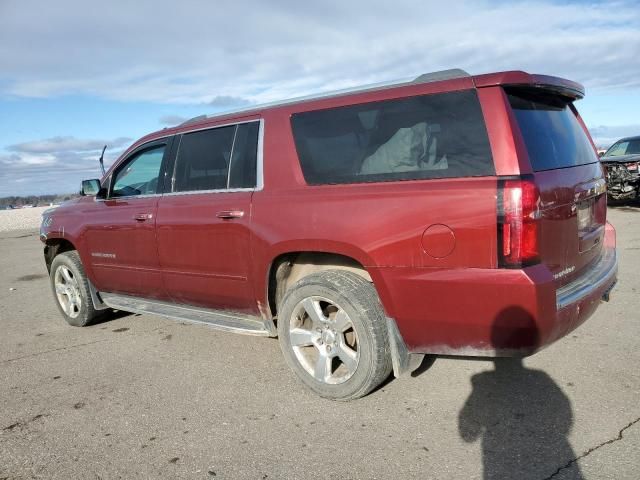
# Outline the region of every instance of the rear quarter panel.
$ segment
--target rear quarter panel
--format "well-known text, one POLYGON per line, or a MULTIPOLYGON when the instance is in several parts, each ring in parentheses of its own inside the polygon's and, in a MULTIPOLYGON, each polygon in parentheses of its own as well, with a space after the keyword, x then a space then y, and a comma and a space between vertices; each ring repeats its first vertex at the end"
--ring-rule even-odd
POLYGON ((370 271, 388 314, 393 316, 393 304, 378 268, 431 268, 435 269, 470 268, 493 268, 496 264, 496 177, 485 177, 340 185, 306 186, 300 167, 290 126, 291 111, 284 109, 265 114, 264 166, 265 188, 254 193, 252 204, 252 251, 256 297, 264 300, 267 289, 268 273, 272 260, 284 253, 302 251, 316 251, 342 254, 354 258, 370 271), (455 236, 452 252, 441 258, 432 257, 423 247, 423 234, 430 225, 446 225, 455 236))

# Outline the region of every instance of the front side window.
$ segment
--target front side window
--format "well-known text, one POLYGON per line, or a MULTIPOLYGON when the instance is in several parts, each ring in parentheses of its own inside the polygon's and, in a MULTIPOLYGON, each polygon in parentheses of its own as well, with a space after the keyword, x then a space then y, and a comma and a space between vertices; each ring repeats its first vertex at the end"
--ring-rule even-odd
POLYGON ((121 168, 116 172, 111 193, 111 197, 121 197, 153 194, 157 193, 158 179, 165 149, 164 144, 141 152, 136 154, 121 168))
POLYGON ((485 125, 477 95, 474 90, 418 96, 301 113, 292 115, 292 127, 299 158, 305 179, 310 184, 332 184, 494 175, 495 171, 485 125))

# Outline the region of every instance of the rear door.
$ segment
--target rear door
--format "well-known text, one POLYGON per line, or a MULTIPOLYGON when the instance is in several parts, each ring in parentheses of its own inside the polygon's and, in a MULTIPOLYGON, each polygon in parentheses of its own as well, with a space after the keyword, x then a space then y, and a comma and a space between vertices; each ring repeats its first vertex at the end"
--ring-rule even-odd
POLYGON ((606 217, 606 182, 595 150, 571 100, 558 94, 538 88, 505 88, 506 92, 524 141, 535 180, 540 192, 540 215, 539 248, 541 259, 553 273, 558 287, 574 279, 601 255, 606 217))
POLYGON ((249 276, 250 248, 251 197, 257 183, 257 157, 260 122, 256 121, 218 127, 184 134, 175 141, 179 143, 168 190, 159 202, 157 221, 158 251, 165 286, 172 299, 178 303, 220 309, 258 313, 249 276))

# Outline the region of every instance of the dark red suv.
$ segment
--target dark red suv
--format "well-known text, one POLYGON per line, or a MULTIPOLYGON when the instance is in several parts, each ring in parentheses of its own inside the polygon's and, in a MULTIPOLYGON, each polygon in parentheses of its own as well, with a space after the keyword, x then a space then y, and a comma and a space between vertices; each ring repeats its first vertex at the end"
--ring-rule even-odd
POLYGON ((473 76, 457 70, 424 75, 408 82, 316 96, 210 117, 200 117, 175 128, 161 130, 136 141, 100 180, 83 181, 83 196, 44 215, 41 234, 56 303, 71 325, 85 326, 107 307, 203 323, 233 332, 278 337, 287 362, 306 385, 324 397, 346 400, 366 395, 393 371, 396 376, 412 369, 424 354, 512 356, 530 355, 576 328, 596 310, 616 282, 615 230, 606 222, 606 185, 596 151, 573 103, 584 94, 583 86, 566 80, 516 71, 473 76))

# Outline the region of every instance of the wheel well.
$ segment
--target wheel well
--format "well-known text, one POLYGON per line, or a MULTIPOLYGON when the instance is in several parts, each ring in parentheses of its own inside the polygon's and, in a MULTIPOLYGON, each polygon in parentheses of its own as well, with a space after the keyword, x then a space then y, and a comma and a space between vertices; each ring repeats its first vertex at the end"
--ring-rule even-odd
POLYGON ((368 281, 372 281, 371 277, 364 267, 356 260, 350 257, 338 254, 322 252, 291 252, 279 256, 273 262, 269 273, 268 286, 268 298, 269 306, 272 316, 276 317, 279 304, 287 290, 296 282, 302 278, 316 272, 335 269, 351 271, 359 275, 368 281))
POLYGON ((59 254, 68 251, 76 250, 73 244, 67 240, 61 239, 51 239, 47 240, 44 248, 44 255, 46 264, 48 271, 50 271, 52 260, 59 254))

